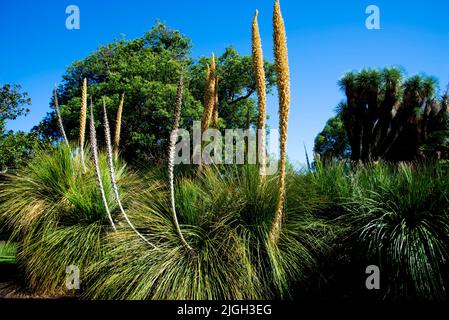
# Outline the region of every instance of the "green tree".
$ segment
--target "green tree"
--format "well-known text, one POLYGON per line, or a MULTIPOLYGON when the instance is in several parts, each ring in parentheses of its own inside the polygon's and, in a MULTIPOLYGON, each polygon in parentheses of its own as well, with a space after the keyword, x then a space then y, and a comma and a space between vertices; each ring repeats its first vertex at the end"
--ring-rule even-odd
MULTIPOLYGON (((100 97, 107 96, 107 108, 110 120, 114 120, 120 94, 125 92, 125 100, 122 119, 122 134, 120 151, 127 161, 136 164, 165 159, 172 122, 177 85, 181 68, 184 64, 186 71, 186 83, 183 95, 183 103, 180 124, 181 128, 190 129, 194 121, 202 118, 207 58, 202 58, 197 62, 189 58, 191 42, 187 37, 161 23, 157 24, 141 38, 133 40, 116 40, 112 43, 101 47, 83 60, 74 62, 67 70, 58 89, 59 104, 66 132, 69 140, 77 140, 79 127, 79 115, 82 78, 88 78, 88 95, 93 96, 95 119, 101 119, 100 97)), ((255 103, 251 97, 255 91, 255 83, 250 56, 241 57, 233 48, 228 48, 218 60, 219 88, 219 109, 221 126, 229 128, 234 127, 245 127, 247 110, 251 110, 252 120, 256 122, 255 103)), ((35 129, 42 137, 60 139, 55 112, 51 112, 35 129)), ((274 82, 273 66, 267 63, 268 74, 267 81, 270 88, 274 82)))
POLYGON ((14 120, 20 116, 26 115, 29 111, 28 105, 31 105, 31 100, 26 92, 23 92, 20 85, 14 84, 5 84, 0 87, 0 171, 4 172, 9 169, 13 169, 25 164, 32 156, 34 148, 40 143, 36 135, 34 134, 21 132, 15 133, 11 131, 6 131, 6 124, 8 120, 14 120))
MULTIPOLYGON (((232 47, 228 47, 222 55, 217 58, 217 74, 219 78, 218 90, 220 123, 220 127, 225 128, 246 128, 247 113, 249 110, 250 116, 251 124, 257 123, 257 105, 252 97, 256 94, 256 81, 252 64, 252 60, 251 56, 242 56, 232 47)), ((210 58, 202 57, 197 63, 192 65, 190 71, 190 83, 189 88, 196 100, 203 101, 204 91, 206 83, 206 65, 210 62, 210 58)), ((275 65, 265 61, 266 85, 269 94, 275 83, 275 65)))
MULTIPOLYGON (((339 105, 338 116, 342 120, 350 147, 352 160, 367 162, 381 159, 393 161, 412 160, 425 156, 442 157, 447 149, 445 143, 447 135, 449 106, 446 92, 441 98, 437 96, 438 83, 433 77, 421 76, 415 76, 405 79, 402 72, 396 68, 386 68, 382 70, 366 69, 356 72, 349 72, 339 81, 339 85, 346 95, 346 100, 339 105), (439 147, 434 146, 438 140, 439 147)), ((343 142, 335 142, 334 147, 341 146, 343 142)), ((317 137, 318 142, 322 142, 323 138, 317 137)), ((340 139, 336 135, 330 139, 340 139)), ((338 153, 337 148, 331 152, 338 153)))
POLYGON ((33 133, 18 132, 16 133, 9 131, 0 138, 0 170, 4 172, 10 169, 15 169, 24 165, 33 157, 34 150, 41 145, 42 145, 42 141, 39 140, 37 135, 33 133))
POLYGON ((22 92, 20 85, 15 84, 13 85, 9 84, 5 84, 0 87, 0 135, 5 133, 6 120, 15 120, 18 116, 25 115, 29 112, 29 108, 26 107, 31 104, 31 100, 26 92, 22 92))
POLYGON ((351 151, 347 137, 346 131, 340 114, 337 114, 336 116, 329 119, 326 124, 324 128, 317 136, 315 140, 314 152, 320 155, 321 159, 344 159, 350 157, 351 151))

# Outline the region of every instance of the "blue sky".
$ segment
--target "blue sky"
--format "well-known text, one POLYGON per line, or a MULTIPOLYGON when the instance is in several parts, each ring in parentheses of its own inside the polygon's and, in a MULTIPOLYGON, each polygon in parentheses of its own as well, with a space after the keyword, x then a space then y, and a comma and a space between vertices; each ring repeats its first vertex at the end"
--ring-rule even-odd
MULTIPOLYGON (((271 24, 273 0, 229 0, 225 1, 181 0, 154 1, 150 0, 105 1, 101 0, 58 0, 48 1, 2 0, 0 4, 0 37, 3 47, 0 51, 0 83, 18 83, 28 92, 33 101, 30 114, 8 124, 9 129, 27 131, 41 120, 50 109, 49 103, 53 86, 61 81, 61 77, 67 67, 75 60, 83 59, 100 45, 107 43, 123 34, 129 39, 141 36, 158 19, 177 29, 193 40, 193 57, 222 53, 226 46, 232 45, 242 54, 250 54, 251 23, 255 8, 259 9, 259 23, 265 57, 273 61, 271 24), (81 30, 66 30, 66 7, 73 4, 81 9, 81 30)), ((449 2, 445 0, 422 1, 388 0, 356 0, 330 1, 280 0, 287 30, 292 86, 292 100, 289 127, 288 154, 292 161, 304 163, 303 142, 311 153, 314 137, 323 127, 327 119, 334 114, 334 108, 343 97, 336 84, 338 79, 347 71, 367 67, 402 66, 409 74, 424 73, 437 77, 443 90, 449 80, 449 2), (377 5, 380 9, 381 30, 368 30, 365 26, 366 15, 365 10, 368 5, 377 5)), ((272 128, 277 128, 277 99, 270 96, 268 103, 269 123, 272 128)))

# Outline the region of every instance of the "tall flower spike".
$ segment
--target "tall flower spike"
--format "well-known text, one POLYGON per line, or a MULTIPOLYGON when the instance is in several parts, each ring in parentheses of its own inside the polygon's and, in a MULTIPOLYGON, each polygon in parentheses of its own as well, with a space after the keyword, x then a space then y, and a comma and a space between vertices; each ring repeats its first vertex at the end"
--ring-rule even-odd
POLYGON ((57 92, 56 87, 54 89, 54 104, 58 122, 58 125, 65 142, 68 147, 69 147, 69 143, 65 132, 59 107, 57 92))
POLYGON ((79 135, 80 151, 81 161, 84 166, 84 153, 85 131, 86 126, 87 106, 87 80, 88 79, 84 78, 82 88, 81 106, 80 115, 80 130, 79 135))
POLYGON ((115 198, 120 210, 126 221, 133 231, 143 240, 147 243, 154 248, 156 248, 154 244, 149 241, 140 233, 137 230, 129 219, 122 205, 117 186, 114 169, 113 162, 112 146, 111 145, 110 129, 107 114, 105 100, 103 96, 103 104, 104 124, 105 132, 106 148, 106 152, 109 171, 110 179, 115 198))
POLYGON ((116 231, 116 228, 112 218, 106 198, 104 189, 102 181, 100 169, 99 165, 98 150, 94 120, 93 110, 92 103, 91 99, 90 106, 90 137, 91 141, 93 158, 94 162, 95 172, 96 177, 103 203, 108 216, 108 218, 114 231, 116 231))
POLYGON ((114 138, 114 156, 116 160, 118 157, 120 140, 121 128, 122 115, 123 107, 124 103, 125 93, 122 93, 120 97, 119 104, 117 111, 116 118, 116 124, 114 138))
POLYGON ((215 57, 213 53, 212 55, 210 69, 205 97, 205 103, 203 116, 202 121, 202 126, 201 131, 202 133, 208 129, 210 125, 212 114, 214 107, 214 103, 215 99, 214 95, 215 91, 215 73, 216 69, 215 62, 215 57))
POLYGON ((279 177, 279 193, 274 220, 270 232, 270 239, 273 243, 277 243, 280 235, 282 222, 286 187, 285 183, 286 169, 286 148, 288 128, 288 121, 290 105, 290 78, 288 61, 287 42, 284 21, 281 12, 279 0, 276 0, 274 7, 273 22, 274 34, 273 38, 274 42, 274 52, 277 77, 277 83, 279 99, 279 119, 280 141, 280 154, 279 177))
POLYGON ((175 146, 177 138, 177 133, 179 126, 182 105, 183 83, 183 70, 181 70, 177 91, 175 106, 174 121, 172 131, 170 137, 169 153, 168 168, 168 172, 170 187, 170 194, 172 210, 172 218, 181 241, 187 249, 192 250, 191 246, 187 243, 183 235, 177 218, 175 201, 174 186, 174 170, 175 150, 175 146))
POLYGON ((213 121, 213 125, 215 129, 218 129, 219 114, 218 109, 218 80, 219 80, 218 76, 216 76, 215 81, 215 85, 214 100, 214 104, 213 121))
MULTIPOLYGON (((209 87, 211 74, 211 69, 209 64, 207 62, 206 67, 207 67, 206 72, 206 81, 204 91, 204 95, 203 104, 204 108, 202 117, 201 122, 201 128, 200 126, 201 133, 204 131, 202 130, 205 125, 204 121, 205 115, 207 111, 207 107, 206 106, 208 102, 209 87)), ((200 162, 199 163, 199 168, 201 171, 202 165, 202 160, 201 162, 202 152, 202 143, 200 143, 199 146, 194 145, 193 156, 193 158, 199 157, 200 162)))
POLYGON ((256 80, 256 84, 258 99, 258 117, 257 128, 259 131, 258 136, 258 155, 261 166, 260 170, 260 174, 264 177, 266 173, 266 134, 265 130, 266 112, 266 83, 264 67, 264 62, 261 41, 258 24, 258 11, 256 10, 253 21, 252 28, 252 53, 253 67, 256 80))
POLYGON ((246 126, 247 138, 245 142, 245 156, 247 163, 249 163, 250 141, 251 137, 250 126, 251 128, 250 115, 250 111, 248 107, 246 114, 246 126))

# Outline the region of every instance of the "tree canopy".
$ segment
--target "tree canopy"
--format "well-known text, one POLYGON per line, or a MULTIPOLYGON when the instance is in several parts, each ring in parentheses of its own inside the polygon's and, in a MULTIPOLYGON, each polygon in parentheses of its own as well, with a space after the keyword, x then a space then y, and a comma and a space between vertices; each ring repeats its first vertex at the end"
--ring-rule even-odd
POLYGON ((37 135, 33 133, 30 133, 6 131, 6 122, 9 120, 14 120, 21 116, 25 116, 30 110, 27 106, 31 104, 31 100, 26 92, 22 91, 21 86, 16 84, 5 84, 0 87, 0 171, 4 172, 9 169, 13 169, 25 164, 30 158, 35 147, 40 144, 37 135))
MULTIPOLYGON (((74 62, 67 70, 60 85, 57 90, 63 123, 69 140, 75 140, 78 136, 81 87, 84 77, 88 80, 88 94, 93 100, 95 118, 100 120, 100 98, 105 95, 110 119, 114 119, 120 95, 125 92, 125 99, 123 111, 121 154, 131 163, 158 160, 165 156, 169 135, 171 129, 176 88, 181 68, 184 67, 186 80, 180 124, 181 128, 190 129, 193 121, 201 119, 206 78, 206 71, 209 58, 204 57, 196 61, 190 58, 191 39, 159 22, 141 38, 133 40, 118 39, 111 43, 103 46, 83 60, 74 62)), ((228 128, 245 128, 247 110, 249 110, 252 121, 256 121, 255 101, 251 98, 255 92, 255 80, 250 56, 242 56, 234 49, 229 47, 218 58, 217 64, 220 126, 228 128)), ((51 112, 35 129, 41 136, 56 139, 60 138, 55 112, 51 112)), ((273 87, 275 80, 273 64, 266 63, 268 88, 273 87)), ((53 99, 50 103, 53 108, 53 99)))
POLYGON ((349 158, 351 154, 351 149, 348 141, 347 136, 342 118, 340 114, 337 114, 336 116, 329 119, 326 124, 322 131, 319 133, 315 139, 315 144, 314 151, 322 157, 328 159, 342 159, 349 158))
POLYGON ((15 120, 18 116, 25 115, 29 112, 29 108, 27 106, 31 104, 31 99, 29 98, 27 93, 22 91, 21 86, 16 84, 5 84, 0 87, 0 135, 5 133, 6 120, 15 120))

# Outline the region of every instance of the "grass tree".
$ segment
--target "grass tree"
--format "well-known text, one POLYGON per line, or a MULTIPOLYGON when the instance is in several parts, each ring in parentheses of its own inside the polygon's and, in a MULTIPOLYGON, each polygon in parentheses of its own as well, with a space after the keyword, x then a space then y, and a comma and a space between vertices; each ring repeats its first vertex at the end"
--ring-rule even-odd
POLYGON ((116 231, 116 227, 112 217, 106 197, 103 183, 99 164, 98 149, 96 134, 94 119, 93 109, 92 104, 92 100, 91 98, 90 107, 90 136, 92 152, 96 178, 97 180, 98 186, 104 206, 110 223, 115 232, 116 231))
MULTIPOLYGON (((17 255, 19 270, 28 288, 39 293, 48 294, 63 294, 67 292, 65 284, 67 266, 76 264, 84 275, 82 279, 87 279, 86 269, 104 253, 104 238, 112 229, 103 199, 98 188, 93 162, 87 160, 84 166, 73 158, 73 150, 62 143, 58 145, 35 150, 35 156, 23 167, 13 174, 6 176, 0 187, 0 218, 12 233, 12 238, 19 243, 17 255)), ((117 182, 120 186, 127 205, 130 199, 141 187, 138 179, 121 164, 117 171, 117 182)), ((117 205, 113 201, 112 189, 108 179, 106 158, 101 152, 98 159, 105 195, 108 201, 110 213, 114 217, 118 215, 117 205)), ((90 148, 86 148, 86 160, 90 158, 90 148)))
POLYGON ((369 162, 381 159, 392 161, 404 161, 415 160, 422 155, 421 150, 424 145, 432 143, 432 137, 446 131, 447 138, 447 121, 449 114, 449 110, 445 104, 444 96, 440 100, 436 97, 437 83, 433 77, 413 76, 405 80, 402 71, 397 68, 386 68, 381 70, 375 69, 364 69, 358 72, 349 72, 338 82, 346 97, 345 101, 339 105, 339 113, 344 125, 351 151, 351 159, 354 161, 369 162))
POLYGON ((168 172, 170 192, 170 196, 173 222, 181 241, 186 248, 190 250, 193 248, 189 245, 186 241, 182 233, 177 216, 176 211, 175 197, 174 182, 174 166, 176 143, 179 126, 182 104, 183 87, 184 75, 183 70, 181 70, 177 91, 174 114, 174 119, 172 131, 170 137, 169 151, 168 168, 168 172))
POLYGON ((392 299, 447 299, 447 262, 449 258, 449 249, 447 245, 449 240, 448 167, 443 163, 432 162, 411 164, 403 163, 396 165, 379 163, 360 166, 352 175, 351 184, 354 192, 345 200, 346 213, 339 218, 351 227, 346 231, 352 245, 352 262, 364 265, 374 263, 383 270, 385 286, 382 291, 383 298, 392 299))
POLYGON ((283 216, 286 187, 285 179, 286 173, 286 149, 288 129, 288 121, 290 105, 290 75, 288 62, 287 41, 284 22, 280 7, 279 0, 276 0, 274 8, 273 21, 273 27, 274 53, 277 76, 277 82, 279 101, 279 119, 280 141, 279 185, 279 194, 273 224, 270 233, 270 239, 273 243, 277 243, 280 235, 283 216))
POLYGON ((157 247, 146 238, 138 231, 130 220, 123 207, 118 188, 116 180, 113 158, 109 123, 107 115, 105 98, 103 96, 103 104, 104 126, 106 146, 106 153, 109 172, 110 179, 113 192, 118 205, 119 209, 127 223, 134 232, 144 241, 152 247, 155 248, 157 247))

